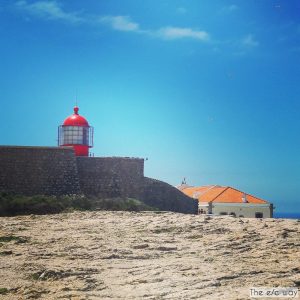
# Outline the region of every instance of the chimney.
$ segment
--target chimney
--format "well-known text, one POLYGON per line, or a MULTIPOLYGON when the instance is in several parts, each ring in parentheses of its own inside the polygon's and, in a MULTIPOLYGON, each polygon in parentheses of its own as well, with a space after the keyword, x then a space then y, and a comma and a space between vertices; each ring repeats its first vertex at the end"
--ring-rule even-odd
POLYGON ((244 203, 248 203, 247 196, 245 192, 242 197, 242 202, 244 203))

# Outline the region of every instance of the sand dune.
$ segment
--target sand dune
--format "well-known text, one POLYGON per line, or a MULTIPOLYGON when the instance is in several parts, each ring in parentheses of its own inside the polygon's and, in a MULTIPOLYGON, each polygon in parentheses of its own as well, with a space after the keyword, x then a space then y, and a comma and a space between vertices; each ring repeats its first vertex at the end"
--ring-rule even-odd
POLYGON ((255 286, 274 287, 279 286, 288 287, 300 285, 300 222, 296 220, 266 219, 243 219, 227 217, 210 217, 169 213, 161 213, 145 212, 141 213, 119 212, 77 212, 65 214, 0 218, 0 299, 200 299, 249 299, 249 287, 255 286))

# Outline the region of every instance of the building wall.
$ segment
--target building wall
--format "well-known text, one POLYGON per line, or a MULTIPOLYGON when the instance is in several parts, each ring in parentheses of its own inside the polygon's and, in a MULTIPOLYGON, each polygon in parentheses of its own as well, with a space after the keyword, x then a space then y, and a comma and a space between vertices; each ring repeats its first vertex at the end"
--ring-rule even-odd
POLYGON ((257 213, 261 213, 263 214, 263 218, 268 218, 273 217, 273 208, 272 204, 252 204, 248 203, 242 204, 230 204, 216 203, 212 203, 212 213, 215 214, 220 215, 220 214, 225 212, 228 214, 235 213, 236 217, 242 216, 248 218, 255 218, 255 214, 257 213))
POLYGON ((197 201, 187 196, 173 186, 161 181, 144 177, 144 160, 137 158, 115 157, 76 157, 73 148, 69 147, 34 147, 12 146, 0 146, 0 191, 4 191, 17 194, 28 195, 55 195, 78 194, 82 193, 88 196, 96 196, 100 198, 127 197, 138 199, 153 207, 163 210, 186 213, 197 213, 197 201))
POLYGON ((69 147, 64 147, 60 148, 54 147, 29 147, 7 146, 0 146, 0 191, 4 191, 9 192, 26 195, 36 195, 40 194, 49 195, 54 195, 73 194, 80 193, 79 183, 77 173, 77 167, 73 149, 69 147))
POLYGON ((198 206, 198 201, 187 196, 176 188, 164 182, 150 178, 145 177, 144 181, 143 190, 143 194, 141 200, 148 205, 158 208, 161 210, 178 212, 185 213, 197 214, 198 206))
POLYGON ((144 160, 137 158, 111 157, 77 157, 77 165, 81 189, 84 194, 98 196, 103 198, 120 197, 130 197, 139 199, 141 194, 141 187, 143 182, 144 170, 144 160))

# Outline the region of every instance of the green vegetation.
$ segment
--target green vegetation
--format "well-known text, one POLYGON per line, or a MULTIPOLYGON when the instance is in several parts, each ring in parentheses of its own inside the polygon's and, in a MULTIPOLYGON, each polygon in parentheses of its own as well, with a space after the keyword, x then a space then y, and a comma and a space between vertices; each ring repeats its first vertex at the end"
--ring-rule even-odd
POLYGON ((0 242, 2 243, 6 242, 15 241, 18 243, 23 243, 27 242, 27 239, 23 237, 15 236, 12 235, 8 236, 0 236, 0 242))
MULTIPOLYGON (((122 211, 141 211, 148 210, 157 211, 157 209, 149 206, 138 200, 130 198, 111 198, 103 199, 95 197, 90 197, 88 198, 82 195, 58 196, 47 196, 43 195, 31 196, 23 196, 4 193, 0 193, 0 216, 9 216, 35 214, 51 214, 76 210, 99 210, 122 211)), ((0 243, 2 242, 0 238, 0 243)))
POLYGON ((0 252, 0 256, 12 255, 13 252, 10 250, 8 251, 4 251, 0 252))
POLYGON ((60 279, 68 276, 72 276, 72 274, 71 272, 67 272, 50 270, 43 270, 29 275, 28 278, 28 279, 33 280, 39 280, 44 281, 49 279, 54 280, 60 279))
POLYGON ((0 288, 0 295, 3 295, 8 293, 8 289, 6 288, 0 288))
POLYGON ((144 210, 150 211, 154 211, 158 209, 149 206, 145 204, 141 201, 136 199, 130 198, 122 198, 118 197, 120 198, 116 198, 98 199, 96 198, 91 201, 93 205, 93 209, 94 208, 98 210, 121 211, 146 211, 144 210))
POLYGON ((42 273, 40 272, 38 273, 34 273, 29 276, 28 279, 37 280, 39 280, 42 273))
POLYGON ((151 230, 152 232, 156 234, 165 233, 177 232, 181 232, 183 230, 179 227, 173 226, 171 227, 164 227, 158 228, 151 230))
POLYGON ((27 196, 15 195, 4 193, 0 193, 0 216, 12 216, 16 215, 39 214, 46 214, 57 213, 61 212, 75 209, 80 210, 86 210, 90 208, 91 204, 89 200, 85 197, 80 195, 64 196, 46 196, 42 195, 32 196, 27 196))

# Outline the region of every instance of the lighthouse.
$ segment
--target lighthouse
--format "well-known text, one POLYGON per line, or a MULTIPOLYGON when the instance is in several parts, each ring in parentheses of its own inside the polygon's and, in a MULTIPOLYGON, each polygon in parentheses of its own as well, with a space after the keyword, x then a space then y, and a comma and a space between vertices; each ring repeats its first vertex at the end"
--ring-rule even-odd
POLYGON ((58 126, 58 146, 73 146, 76 156, 89 156, 89 148, 93 148, 93 127, 89 125, 88 121, 82 116, 78 114, 79 109, 76 105, 74 108, 74 113, 70 116, 65 119, 62 125, 58 126))

